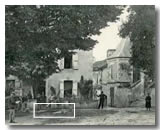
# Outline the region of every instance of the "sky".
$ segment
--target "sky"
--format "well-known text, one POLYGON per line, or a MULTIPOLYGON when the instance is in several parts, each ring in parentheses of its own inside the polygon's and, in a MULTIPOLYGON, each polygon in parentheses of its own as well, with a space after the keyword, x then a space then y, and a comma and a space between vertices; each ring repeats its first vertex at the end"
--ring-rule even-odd
POLYGON ((126 8, 122 14, 121 13, 119 21, 113 23, 109 23, 109 26, 100 30, 102 34, 93 36, 91 37, 99 42, 95 45, 95 46, 93 50, 93 55, 95 59, 95 61, 105 60, 104 59, 106 58, 106 54, 108 49, 116 49, 117 46, 120 42, 122 38, 121 37, 120 38, 118 34, 120 26, 123 22, 127 20, 128 12, 126 10, 128 9, 126 8))

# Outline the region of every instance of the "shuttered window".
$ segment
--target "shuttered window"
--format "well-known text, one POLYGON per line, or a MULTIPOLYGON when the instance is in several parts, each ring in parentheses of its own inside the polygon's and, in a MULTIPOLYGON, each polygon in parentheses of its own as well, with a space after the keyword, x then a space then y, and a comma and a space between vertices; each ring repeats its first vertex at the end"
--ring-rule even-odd
POLYGON ((64 82, 62 81, 60 81, 60 98, 64 98, 64 82))
POLYGON ((75 53, 73 56, 73 60, 72 61, 73 65, 73 69, 77 70, 78 68, 78 53, 75 53))
POLYGON ((77 82, 75 80, 73 83, 72 95, 77 96, 77 92, 78 90, 77 91, 78 87, 77 82))

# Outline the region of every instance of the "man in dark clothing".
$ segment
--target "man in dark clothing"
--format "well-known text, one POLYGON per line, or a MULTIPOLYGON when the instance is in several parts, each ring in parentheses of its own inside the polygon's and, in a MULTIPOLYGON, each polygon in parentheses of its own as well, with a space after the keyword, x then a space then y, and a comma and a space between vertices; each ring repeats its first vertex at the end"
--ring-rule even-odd
POLYGON ((16 104, 15 95, 12 91, 9 102, 10 107, 9 116, 9 122, 11 123, 15 123, 15 112, 16 104))
POLYGON ((100 97, 100 100, 98 108, 99 110, 101 106, 102 110, 103 109, 105 98, 107 102, 107 97, 104 93, 103 95, 103 90, 100 95, 97 97, 100 97))
POLYGON ((146 104, 145 105, 147 110, 149 110, 150 112, 151 104, 151 98, 148 92, 148 96, 145 98, 146 104))

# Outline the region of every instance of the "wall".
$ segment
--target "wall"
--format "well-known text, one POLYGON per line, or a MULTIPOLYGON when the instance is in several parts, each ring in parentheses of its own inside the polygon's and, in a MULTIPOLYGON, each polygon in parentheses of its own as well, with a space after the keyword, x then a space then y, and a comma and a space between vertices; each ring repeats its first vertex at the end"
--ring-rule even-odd
POLYGON ((132 88, 131 91, 131 100, 134 101, 138 99, 139 99, 144 96, 144 89, 142 83, 141 85, 141 81, 140 83, 135 86, 137 87, 132 88))
POLYGON ((126 88, 117 88, 115 92, 115 106, 118 107, 128 107, 129 105, 129 99, 130 89, 126 88))
POLYGON ((84 79, 93 79, 93 58, 92 51, 84 51, 78 50, 80 51, 77 51, 78 60, 77 64, 77 68, 75 69, 62 69, 61 72, 52 74, 46 81, 47 81, 46 86, 46 96, 48 97, 50 95, 50 91, 49 90, 51 86, 55 88, 57 94, 59 92, 60 88, 60 81, 67 80, 73 80, 73 81, 78 83, 79 82, 82 75, 84 76, 84 79))
POLYGON ((145 92, 144 94, 145 90, 144 92, 144 81, 145 83, 144 78, 144 73, 141 72, 140 81, 137 85, 132 88, 131 89, 131 100, 134 101, 138 99, 142 99, 140 98, 144 97, 145 92))
POLYGON ((119 82, 132 82, 132 76, 133 76, 131 72, 132 72, 131 68, 131 65, 129 63, 129 58, 121 58, 117 59, 118 64, 117 62, 118 66, 117 64, 118 68, 117 79, 119 82), (127 65, 126 66, 130 67, 129 70, 130 68, 130 71, 126 69, 122 69, 121 66, 123 64, 127 65))
POLYGON ((99 85, 100 84, 101 76, 102 71, 94 71, 93 74, 93 84, 95 85, 99 85))
POLYGON ((102 91, 103 91, 106 96, 107 94, 107 103, 109 107, 111 104, 110 92, 110 88, 113 87, 114 87, 115 92, 117 88, 117 86, 120 84, 118 83, 115 83, 111 84, 105 84, 107 85, 103 84, 102 87, 102 91))
POLYGON ((117 71, 118 73, 117 66, 117 59, 109 59, 111 60, 107 60, 108 67, 103 69, 102 74, 102 83, 105 84, 109 82, 113 82, 117 81, 117 71))
POLYGON ((117 86, 123 86, 122 84, 118 83, 109 83, 111 84, 103 85, 102 84, 102 89, 105 95, 106 93, 107 97, 107 103, 109 107, 111 104, 110 89, 112 87, 114 87, 114 106, 117 107, 128 107, 129 105, 129 100, 130 102, 129 96, 131 92, 129 88, 120 88, 117 86))

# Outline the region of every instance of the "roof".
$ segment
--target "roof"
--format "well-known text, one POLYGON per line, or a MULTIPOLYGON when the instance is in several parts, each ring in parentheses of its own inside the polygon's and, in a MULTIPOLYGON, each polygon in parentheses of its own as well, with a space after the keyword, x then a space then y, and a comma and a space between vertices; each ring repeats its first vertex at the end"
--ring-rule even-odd
POLYGON ((131 57, 131 51, 130 53, 131 47, 131 43, 129 37, 126 38, 121 40, 121 41, 117 47, 115 52, 110 56, 106 59, 108 59, 122 57, 120 58, 125 57, 129 57, 127 58, 131 57))
POLYGON ((104 60, 95 62, 93 65, 93 70, 96 71, 106 66, 107 66, 107 64, 106 59, 104 60))

